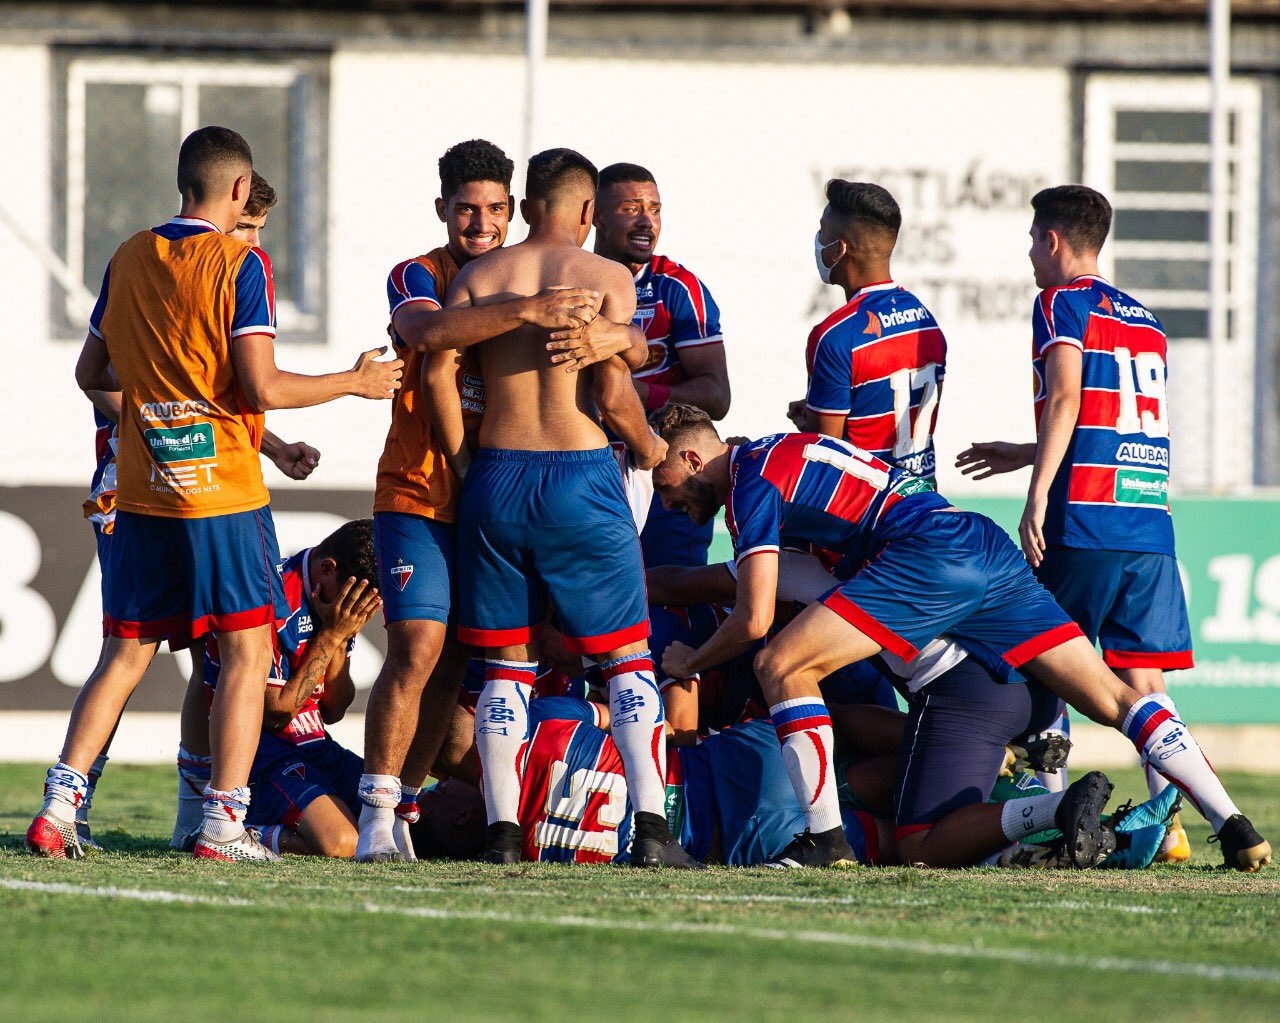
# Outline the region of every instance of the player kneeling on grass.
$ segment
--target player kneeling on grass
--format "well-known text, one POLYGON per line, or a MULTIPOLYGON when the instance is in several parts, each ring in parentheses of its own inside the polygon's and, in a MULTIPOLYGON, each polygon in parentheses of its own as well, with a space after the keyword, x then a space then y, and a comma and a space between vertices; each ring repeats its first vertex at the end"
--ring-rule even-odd
MULTIPOLYGON (((382 606, 373 581, 376 575, 371 519, 347 522, 317 546, 301 551, 285 562, 282 572, 290 616, 278 631, 277 655, 267 685, 263 724, 251 778, 252 801, 247 823, 258 828, 264 846, 275 852, 351 858, 355 853, 357 838, 358 786, 363 767, 362 759, 336 742, 324 727, 341 719, 355 696, 347 660, 356 636, 382 606)), ((211 698, 218 683, 219 666, 216 642, 210 642, 205 657, 205 683, 211 698)))
MULTIPOLYGON (((1020 670, 1096 721, 1122 730, 1142 756, 1194 802, 1218 834, 1228 866, 1251 872, 1270 862, 1271 848, 1235 806, 1167 695, 1139 696, 1111 673, 1087 639, 1038 582, 1009 538, 987 517, 953 508, 925 480, 895 468, 844 441, 815 434, 776 435, 731 448, 720 439, 708 416, 689 406, 669 405, 651 418, 670 451, 652 477, 663 502, 703 521, 725 506, 739 571, 735 608, 716 633, 696 651, 669 649, 662 667, 674 677, 685 677, 738 655, 768 633, 774 618, 780 549, 816 546, 839 557, 838 584, 820 601, 809 606, 758 654, 755 663, 797 796, 806 808, 807 829, 778 861, 783 865, 833 866, 851 861, 833 785, 827 785, 832 761, 832 723, 816 683, 837 668, 887 651, 909 663, 943 632, 964 646, 989 649, 999 669, 1020 670)), ((1095 821, 1111 789, 1103 776, 1088 775, 1066 796, 1078 806, 1066 815, 1095 821)), ((1075 865, 1096 865, 1107 853, 1097 827, 1077 832, 1070 855, 1075 865)), ((1046 800, 1039 813, 1058 815, 1046 800)))

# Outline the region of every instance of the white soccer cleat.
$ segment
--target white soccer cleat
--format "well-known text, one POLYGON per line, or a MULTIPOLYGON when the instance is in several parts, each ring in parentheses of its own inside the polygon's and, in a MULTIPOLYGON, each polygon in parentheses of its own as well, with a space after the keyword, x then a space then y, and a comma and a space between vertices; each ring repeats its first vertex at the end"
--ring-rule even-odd
POLYGON ((85 852, 99 853, 106 850, 92 837, 89 821, 77 819, 76 826, 77 837, 81 846, 85 852))
POLYGON ((280 862, 283 858, 262 844, 258 831, 253 828, 245 828, 238 837, 227 842, 218 842, 206 836, 202 831, 197 838, 192 851, 194 858, 218 860, 228 862, 256 861, 261 862, 280 862))

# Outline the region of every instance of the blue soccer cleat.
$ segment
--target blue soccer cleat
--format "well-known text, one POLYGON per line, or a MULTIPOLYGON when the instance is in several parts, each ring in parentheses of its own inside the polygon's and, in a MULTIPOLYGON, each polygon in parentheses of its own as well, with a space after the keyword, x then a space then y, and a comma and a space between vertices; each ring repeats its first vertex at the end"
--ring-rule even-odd
POLYGON ((1125 805, 1104 823, 1116 833, 1116 849, 1098 866, 1102 869, 1142 870, 1150 867, 1159 852, 1181 803, 1181 795, 1176 788, 1168 785, 1158 797, 1136 805, 1125 805))

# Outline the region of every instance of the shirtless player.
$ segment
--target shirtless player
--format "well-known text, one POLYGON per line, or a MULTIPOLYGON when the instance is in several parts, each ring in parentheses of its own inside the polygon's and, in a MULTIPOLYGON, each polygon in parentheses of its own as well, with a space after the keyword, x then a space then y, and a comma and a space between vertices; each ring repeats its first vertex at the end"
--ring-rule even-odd
MULTIPOLYGON (((547 357, 547 331, 525 325, 499 335, 476 347, 488 395, 476 454, 464 481, 458 518, 460 639, 485 649, 485 683, 476 708, 476 742, 482 760, 488 825, 486 859, 497 863, 519 862, 522 844, 518 813, 523 756, 530 733, 528 703, 536 668, 538 633, 553 604, 568 649, 598 658, 608 684, 614 732, 637 810, 632 860, 633 865, 697 867, 672 836, 665 817, 665 763, 664 716, 647 645, 649 629, 639 542, 615 460, 596 416, 595 399, 600 399, 605 420, 627 443, 642 469, 660 462, 665 448, 647 427, 627 369, 617 356, 580 373, 567 373, 547 357)), ((463 267, 451 288, 447 304, 482 306, 564 285, 594 289, 600 301, 599 315, 615 323, 629 323, 635 311, 635 290, 623 266, 580 249, 591 229, 597 172, 590 162, 572 150, 556 149, 531 158, 521 213, 531 226, 528 240, 463 267)))

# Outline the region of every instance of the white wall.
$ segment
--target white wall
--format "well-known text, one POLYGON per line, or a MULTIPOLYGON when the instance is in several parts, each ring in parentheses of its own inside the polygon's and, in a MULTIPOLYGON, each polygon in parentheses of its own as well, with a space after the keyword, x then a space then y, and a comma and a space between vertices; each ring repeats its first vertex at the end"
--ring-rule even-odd
MULTIPOLYGON (((538 147, 568 144, 602 165, 622 159, 650 166, 662 185, 666 222, 659 249, 702 275, 721 305, 734 392, 729 432, 755 434, 786 428, 785 402, 804 393, 803 349, 809 328, 842 301, 835 289, 822 295, 811 260, 824 179, 835 174, 880 180, 896 194, 907 218, 895 276, 935 310, 952 345, 938 437, 944 489, 964 489, 945 467, 970 439, 1031 437, 1029 349, 1030 272, 1025 256, 1029 193, 1067 175, 1070 127, 1068 81, 1064 71, 557 59, 547 65, 538 147)), ((313 372, 347 366, 359 350, 386 342, 385 274, 396 261, 437 246, 443 237, 430 202, 437 192, 436 159, 450 143, 487 136, 514 154, 519 147, 523 72, 518 58, 349 50, 338 51, 331 65, 328 344, 280 347, 282 365, 313 372)), ((0 482, 75 483, 90 472, 89 415, 70 378, 77 347, 48 340, 48 275, 0 224, 0 269, 10 286, 0 332, 13 375, 0 411, 0 428, 23 443, 0 458, 0 482)), ((0 163, 0 200, 37 238, 48 239, 51 173, 47 58, 43 48, 0 50, 0 126, 10 157, 0 163)), ((370 488, 387 421, 387 407, 346 399, 339 406, 272 416, 277 433, 312 441, 325 455, 314 481, 320 486, 370 488)), ((1022 482, 1006 477, 1005 490, 1019 490, 1022 482)))

